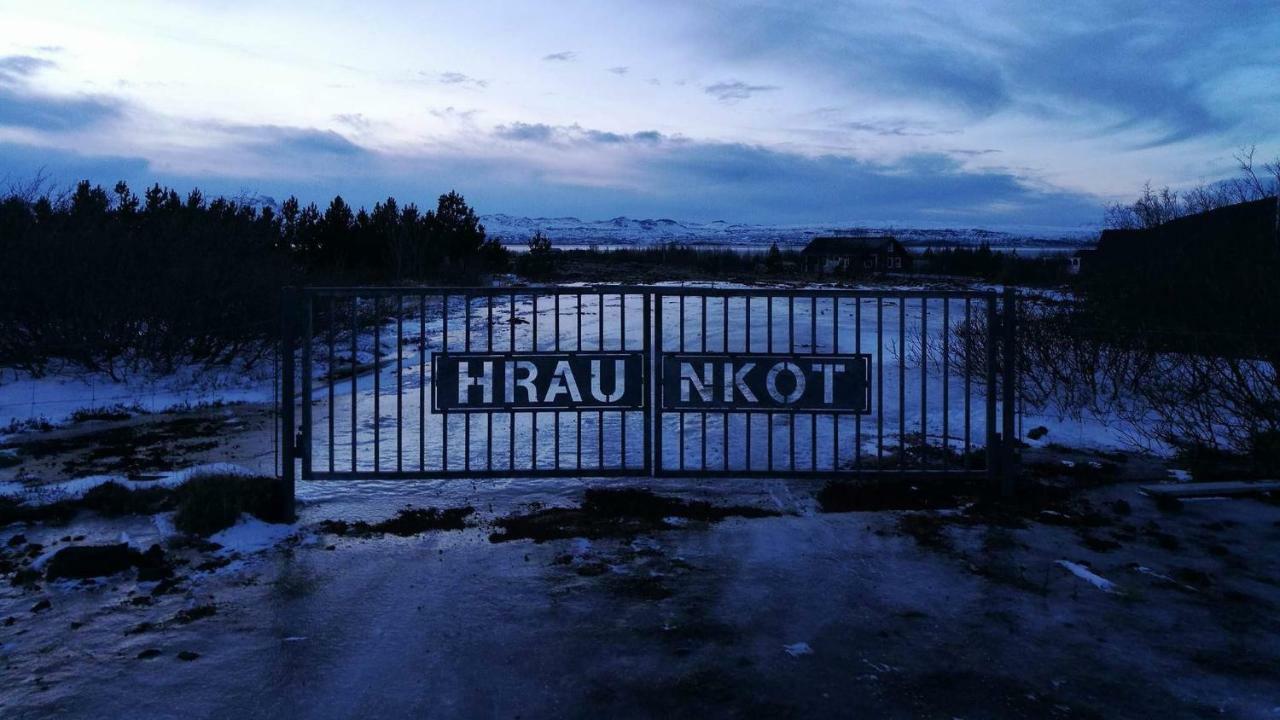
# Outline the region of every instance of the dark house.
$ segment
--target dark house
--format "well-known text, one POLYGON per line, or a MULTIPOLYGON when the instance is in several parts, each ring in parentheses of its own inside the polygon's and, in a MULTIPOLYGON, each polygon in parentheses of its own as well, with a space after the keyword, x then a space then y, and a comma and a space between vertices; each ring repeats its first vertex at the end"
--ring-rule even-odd
POLYGON ((1233 337, 1275 337, 1280 323, 1280 221, 1277 198, 1271 197, 1183 217, 1149 229, 1104 230, 1095 253, 1082 264, 1081 279, 1090 296, 1101 303, 1102 317, 1132 323, 1154 331, 1192 331, 1203 341, 1221 344, 1233 337))
POLYGON ((801 251, 806 271, 822 274, 853 275, 888 271, 893 272, 909 271, 912 266, 912 257, 901 243, 891 236, 836 236, 815 238, 801 251))

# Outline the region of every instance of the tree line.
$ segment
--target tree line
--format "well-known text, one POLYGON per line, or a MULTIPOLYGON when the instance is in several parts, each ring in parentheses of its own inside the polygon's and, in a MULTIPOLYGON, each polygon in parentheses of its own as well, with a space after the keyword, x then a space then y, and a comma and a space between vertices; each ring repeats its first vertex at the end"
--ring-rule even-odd
POLYGON ((181 362, 252 362, 266 355, 277 329, 280 289, 286 285, 311 283, 406 282, 461 283, 487 272, 505 270, 510 260, 503 246, 487 237, 476 213, 456 191, 441 195, 434 209, 426 210, 388 198, 370 209, 355 209, 338 196, 323 209, 291 197, 276 207, 251 198, 208 198, 197 188, 186 194, 155 184, 138 195, 122 181, 109 191, 85 180, 62 194, 51 194, 39 180, 0 197, 0 365, 41 372, 51 360, 68 360, 87 367, 115 372, 139 364, 159 365, 162 370, 181 362))

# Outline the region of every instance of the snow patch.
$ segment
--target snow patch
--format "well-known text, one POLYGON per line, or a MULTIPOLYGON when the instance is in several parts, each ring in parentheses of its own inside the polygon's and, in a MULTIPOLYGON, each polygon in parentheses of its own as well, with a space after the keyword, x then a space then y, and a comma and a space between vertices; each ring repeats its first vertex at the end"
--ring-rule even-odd
POLYGON ((1066 560, 1057 560, 1056 564, 1064 568, 1077 577, 1089 583, 1102 591, 1110 593, 1118 593, 1119 589, 1116 584, 1094 573, 1088 568, 1081 564, 1066 560))
POLYGON ((796 643, 783 646, 783 650, 792 657, 796 658, 807 655, 812 655, 814 652, 807 642, 798 642, 796 643))
POLYGON ((241 515, 235 525, 210 536, 209 541, 222 546, 220 554, 228 555, 233 553, 250 554, 264 551, 272 548, 284 541, 295 532, 297 526, 290 524, 269 524, 251 516, 241 515))
POLYGON ((248 476, 259 474, 243 466, 227 463, 210 463, 160 474, 156 479, 134 480, 122 475, 94 475, 61 482, 34 486, 29 486, 13 481, 0 483, 0 495, 17 496, 23 503, 31 505, 47 504, 63 500, 80 499, 91 489, 112 481, 131 490, 159 487, 171 488, 181 485, 198 476, 212 474, 228 474, 248 476))

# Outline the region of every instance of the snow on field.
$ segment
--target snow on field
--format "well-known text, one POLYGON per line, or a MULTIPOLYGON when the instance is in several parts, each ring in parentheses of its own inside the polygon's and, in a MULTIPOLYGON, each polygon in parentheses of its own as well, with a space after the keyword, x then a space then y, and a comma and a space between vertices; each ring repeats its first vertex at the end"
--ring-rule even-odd
POLYGON ((273 399, 274 369, 269 358, 247 370, 235 367, 211 368, 188 366, 166 374, 130 371, 117 380, 104 373, 79 370, 53 371, 37 378, 25 372, 0 369, 0 441, 4 436, 4 427, 12 424, 17 431, 25 424, 47 423, 55 426, 67 422, 76 412, 119 409, 129 412, 160 412, 220 403, 251 402, 269 402, 273 399))
POLYGON ((133 479, 123 475, 93 475, 63 481, 32 486, 14 480, 0 481, 0 496, 16 497, 29 504, 40 504, 80 498, 91 489, 112 481, 131 490, 153 487, 177 487, 196 477, 213 474, 255 475, 252 470, 230 463, 210 463, 165 473, 145 479, 133 479))

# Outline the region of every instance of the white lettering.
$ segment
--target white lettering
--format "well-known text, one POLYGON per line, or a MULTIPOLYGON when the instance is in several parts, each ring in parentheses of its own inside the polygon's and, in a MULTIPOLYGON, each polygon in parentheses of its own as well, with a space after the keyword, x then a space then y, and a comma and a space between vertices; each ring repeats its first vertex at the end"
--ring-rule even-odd
POLYGON ((621 398, 625 391, 625 361, 621 359, 614 359, 614 386, 611 393, 605 394, 602 390, 602 369, 600 360, 591 360, 591 394, 597 402, 611 403, 621 398))
POLYGON ((537 403, 537 393, 534 382, 537 376, 537 369, 534 362, 518 360, 513 363, 507 363, 505 375, 505 400, 509 405, 516 402, 515 396, 517 387, 522 388, 526 391, 526 401, 530 403, 537 403), (522 378, 516 378, 515 375, 517 370, 523 370, 527 374, 522 378))
POLYGON ((470 388, 479 385, 482 389, 483 403, 488 404, 493 402, 493 386, 492 361, 484 361, 482 365, 483 370, 481 376, 473 377, 470 373, 470 362, 465 361, 458 363, 458 404, 469 404, 470 388))
POLYGON ((569 362, 563 359, 556 364, 545 398, 546 403, 554 403, 560 394, 568 394, 571 400, 576 403, 581 403, 582 397, 571 368, 569 362))
POLYGON ((758 402, 757 398, 745 382, 746 375, 755 367, 755 363, 744 363, 735 373, 732 362, 725 362, 724 367, 724 401, 730 403, 734 402, 735 394, 735 388, 743 397, 745 401, 752 403, 758 402))
POLYGON ((792 404, 801 398, 805 390, 806 382, 804 374, 797 365, 787 360, 776 364, 770 369, 766 377, 766 389, 769 395, 777 402, 783 404, 792 404), (777 385, 777 377, 784 370, 792 374, 795 379, 795 386, 791 393, 784 396, 780 391, 777 385))
POLYGON ((846 367, 846 363, 814 363, 812 367, 816 370, 823 372, 823 400, 824 404, 830 405, 834 403, 834 374, 845 372, 846 367))
POLYGON ((681 399, 682 403, 690 401, 691 393, 691 388, 697 392, 703 402, 711 402, 713 393, 713 363, 707 362, 703 364, 703 377, 699 377, 694 369, 693 364, 688 362, 681 362, 679 376, 681 399))

